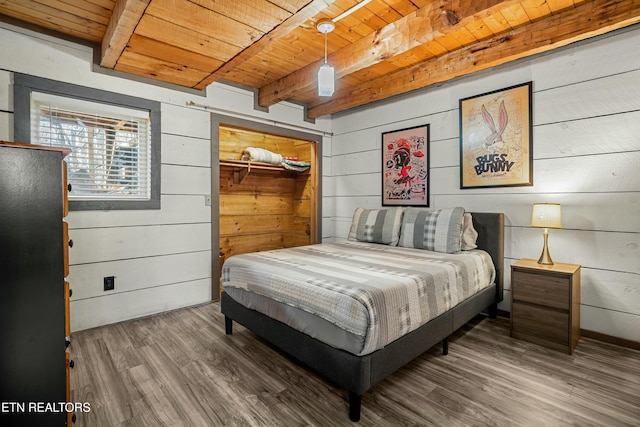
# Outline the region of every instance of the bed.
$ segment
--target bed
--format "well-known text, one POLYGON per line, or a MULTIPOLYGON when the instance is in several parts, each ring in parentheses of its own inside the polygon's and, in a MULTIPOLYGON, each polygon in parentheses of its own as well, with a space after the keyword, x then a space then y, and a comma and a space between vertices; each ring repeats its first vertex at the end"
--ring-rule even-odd
POLYGON ((502 213, 463 213, 473 226, 477 247, 462 251, 449 248, 447 238, 462 236, 462 222, 447 217, 448 232, 434 231, 429 243, 422 225, 435 229, 433 215, 425 210, 393 208, 386 210, 356 210, 348 241, 240 255, 229 258, 224 265, 221 310, 225 317, 226 334, 231 335, 234 320, 349 393, 349 419, 359 421, 362 395, 371 387, 439 342, 443 342, 443 353, 448 354, 447 337, 483 311, 495 318, 498 302, 502 300, 504 255, 504 218, 502 213), (451 291, 452 286, 446 279, 455 277, 465 291, 451 291), (434 283, 425 285, 417 272, 434 283), (355 291, 342 283, 354 284, 355 291), (409 286, 408 281, 418 285, 415 289, 409 286), (480 265, 489 262, 487 271, 480 265), (482 267, 477 272, 472 265, 482 267))

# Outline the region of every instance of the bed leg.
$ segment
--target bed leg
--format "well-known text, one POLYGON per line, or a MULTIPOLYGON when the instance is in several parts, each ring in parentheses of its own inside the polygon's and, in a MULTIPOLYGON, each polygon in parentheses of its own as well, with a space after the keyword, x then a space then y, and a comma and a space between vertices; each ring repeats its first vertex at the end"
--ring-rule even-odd
POLYGON ((497 303, 492 303, 488 308, 488 314, 490 319, 496 319, 497 315, 497 303))
POLYGON ((361 396, 353 392, 349 391, 349 417, 351 421, 356 422, 360 421, 361 403, 361 396))
POLYGON ((226 316, 225 317, 225 331, 226 335, 231 335, 232 333, 232 326, 233 322, 232 319, 226 316))
POLYGON ((448 338, 444 338, 442 342, 442 354, 444 355, 448 355, 448 338))

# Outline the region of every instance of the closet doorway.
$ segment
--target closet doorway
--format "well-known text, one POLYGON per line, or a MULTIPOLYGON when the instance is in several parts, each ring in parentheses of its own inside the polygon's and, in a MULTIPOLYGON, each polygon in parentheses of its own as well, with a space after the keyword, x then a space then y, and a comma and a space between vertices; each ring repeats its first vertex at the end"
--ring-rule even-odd
MULTIPOLYGON (((212 134, 212 254, 219 246, 219 259, 214 259, 213 270, 219 270, 223 260, 238 254, 314 244, 321 241, 321 188, 321 164, 320 159, 322 136, 250 121, 214 114, 212 134)), ((218 300, 221 290, 219 281, 213 280, 212 293, 213 299, 218 300)), ((220 272, 214 272, 214 277, 220 277, 220 272)))

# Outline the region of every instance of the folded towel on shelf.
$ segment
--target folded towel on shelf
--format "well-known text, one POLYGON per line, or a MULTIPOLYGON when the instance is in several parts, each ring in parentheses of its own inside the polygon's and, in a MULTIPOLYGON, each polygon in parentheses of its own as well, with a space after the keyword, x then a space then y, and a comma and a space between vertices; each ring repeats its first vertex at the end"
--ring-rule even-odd
POLYGON ((262 148, 248 147, 243 152, 241 159, 247 161, 253 161, 274 164, 280 164, 286 169, 300 172, 304 172, 310 168, 310 162, 299 161, 296 157, 284 157, 281 155, 262 148))
POLYGON ((310 163, 308 162, 300 161, 296 161, 288 159, 283 159, 281 163, 283 167, 287 169, 296 171, 301 172, 308 170, 310 167, 310 163))
POLYGON ((242 156, 242 160, 246 160, 255 161, 274 164, 279 164, 283 162, 283 157, 279 154, 274 153, 262 148, 247 147, 244 151, 242 156))

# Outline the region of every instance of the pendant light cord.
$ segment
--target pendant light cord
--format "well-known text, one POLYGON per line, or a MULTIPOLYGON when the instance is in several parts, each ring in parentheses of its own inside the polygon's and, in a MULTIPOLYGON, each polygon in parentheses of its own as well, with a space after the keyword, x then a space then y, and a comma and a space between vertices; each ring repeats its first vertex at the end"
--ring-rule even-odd
POLYGON ((324 33, 325 39, 325 53, 324 51, 325 56, 324 63, 327 64, 327 32, 324 33))

